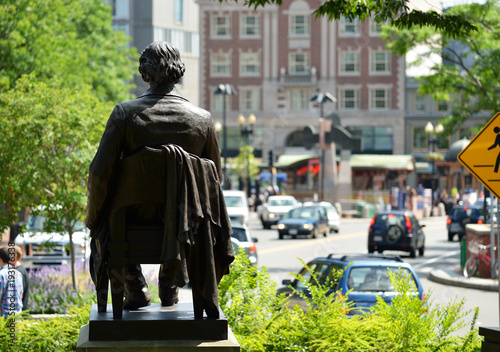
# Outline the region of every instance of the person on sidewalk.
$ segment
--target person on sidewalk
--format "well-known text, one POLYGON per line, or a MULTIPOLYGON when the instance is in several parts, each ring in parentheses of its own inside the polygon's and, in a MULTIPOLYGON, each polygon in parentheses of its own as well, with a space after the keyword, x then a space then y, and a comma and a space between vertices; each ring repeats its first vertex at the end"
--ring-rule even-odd
POLYGON ((23 306, 22 311, 29 311, 29 288, 30 284, 29 275, 21 260, 23 255, 22 251, 20 247, 16 245, 14 248, 14 258, 11 254, 11 264, 15 269, 21 273, 23 281, 23 306))
POLYGON ((13 315, 21 313, 23 305, 22 301, 23 293, 23 282, 21 273, 13 268, 14 267, 8 264, 11 262, 8 250, 6 247, 0 248, 0 316, 6 319, 9 315, 13 315))
MULTIPOLYGON (((145 147, 157 147, 169 144, 175 144, 190 154, 213 161, 220 181, 222 182, 222 173, 219 147, 214 123, 209 112, 192 104, 182 96, 175 86, 184 75, 185 67, 178 50, 168 42, 158 41, 149 45, 141 54, 139 61, 139 71, 144 81, 148 83, 149 89, 137 99, 119 104, 115 107, 108 121, 97 152, 89 168, 87 217, 86 223, 91 232, 97 230, 101 221, 106 221, 106 215, 113 192, 113 179, 119 159, 134 155, 145 147)), ((124 309, 135 309, 149 305, 151 299, 140 265, 128 267, 125 279, 125 298, 124 309)), ((135 223, 164 221, 161 204, 142 204, 127 209, 127 221, 135 223)), ((159 295, 163 306, 170 306, 178 302, 178 289, 170 278, 166 277, 160 268, 159 279, 159 295)))

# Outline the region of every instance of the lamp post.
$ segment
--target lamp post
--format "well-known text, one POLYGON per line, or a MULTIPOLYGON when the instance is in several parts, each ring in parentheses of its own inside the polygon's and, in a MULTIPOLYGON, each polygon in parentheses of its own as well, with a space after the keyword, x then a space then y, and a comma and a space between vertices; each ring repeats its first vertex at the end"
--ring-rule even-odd
MULTIPOLYGON (((322 93, 324 92, 320 92, 313 95, 309 100, 320 104, 320 117, 324 119, 324 102, 336 102, 336 98, 332 94, 328 92, 322 93)), ((318 186, 319 190, 318 191, 320 200, 324 200, 324 177, 325 155, 325 149, 320 145, 321 150, 320 165, 320 174, 318 186)), ((320 133, 324 133, 320 127, 320 133)), ((323 140, 325 140, 324 135, 323 136, 323 140)), ((335 155, 332 157, 335 159, 335 155)))
POLYGON ((223 97, 223 142, 222 151, 221 155, 223 159, 223 166, 224 188, 226 189, 228 183, 227 180, 227 169, 226 165, 227 153, 227 132, 226 109, 226 95, 237 95, 237 92, 232 85, 228 84, 219 84, 214 93, 214 95, 222 95, 223 97))
MULTIPOLYGON (((443 131, 443 125, 439 124, 435 126, 429 121, 425 127, 425 132, 428 138, 428 148, 430 153, 434 154, 436 147, 439 143, 438 135, 443 131)), ((434 155, 431 155, 432 167, 431 191, 431 211, 430 215, 433 216, 434 214, 434 196, 436 187, 435 182, 435 159, 434 155)))
MULTIPOLYGON (((248 126, 245 124, 246 120, 242 113, 238 117, 238 123, 240 127, 241 136, 245 138, 245 145, 250 145, 250 137, 254 135, 254 127, 256 120, 255 114, 251 113, 248 118, 248 126)), ((246 156, 247 161, 246 176, 246 181, 247 197, 251 197, 250 183, 249 160, 249 155, 246 156)))

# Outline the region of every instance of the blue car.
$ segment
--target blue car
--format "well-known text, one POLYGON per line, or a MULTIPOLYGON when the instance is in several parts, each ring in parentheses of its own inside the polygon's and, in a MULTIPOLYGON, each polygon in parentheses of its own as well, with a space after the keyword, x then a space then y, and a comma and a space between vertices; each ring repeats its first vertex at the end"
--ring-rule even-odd
POLYGON ((323 234, 326 238, 329 232, 329 224, 328 215, 324 207, 318 206, 300 206, 289 211, 284 218, 279 221, 277 225, 279 239, 283 239, 285 235, 294 237, 299 236, 310 236, 315 239, 319 234, 323 234))
MULTIPOLYGON (((335 257, 331 254, 327 257, 320 257, 311 261, 306 265, 311 269, 303 268, 299 273, 307 282, 315 283, 311 273, 312 271, 315 275, 319 284, 325 284, 327 278, 331 277, 333 268, 344 270, 343 276, 332 287, 328 294, 338 293, 347 294, 348 300, 354 304, 348 314, 352 315, 359 314, 368 309, 377 302, 377 297, 380 297, 389 304, 396 293, 390 281, 388 272, 403 273, 410 276, 415 285, 415 293, 420 299, 424 299, 424 291, 417 274, 409 263, 405 263, 397 256, 390 256, 371 254, 344 255, 340 257, 335 257)), ((278 289, 277 293, 289 296, 289 305, 292 307, 297 305, 306 311, 307 305, 298 294, 294 294, 293 289, 310 295, 304 282, 296 279, 292 280, 283 280, 284 287, 278 289)))

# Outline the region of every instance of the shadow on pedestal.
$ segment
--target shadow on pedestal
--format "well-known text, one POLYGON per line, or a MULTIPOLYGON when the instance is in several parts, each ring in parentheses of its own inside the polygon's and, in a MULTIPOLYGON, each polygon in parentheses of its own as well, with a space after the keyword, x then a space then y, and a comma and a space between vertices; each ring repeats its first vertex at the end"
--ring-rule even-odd
POLYGON ((163 307, 159 304, 153 304, 147 307, 131 311, 124 311, 122 320, 113 320, 111 309, 108 307, 109 313, 98 313, 96 304, 92 306, 88 323, 81 328, 76 351, 111 351, 115 350, 126 351, 198 351, 203 348, 212 351, 240 351, 240 347, 229 327, 226 319, 222 313, 220 319, 193 319, 193 309, 191 303, 181 303, 171 307, 163 307))

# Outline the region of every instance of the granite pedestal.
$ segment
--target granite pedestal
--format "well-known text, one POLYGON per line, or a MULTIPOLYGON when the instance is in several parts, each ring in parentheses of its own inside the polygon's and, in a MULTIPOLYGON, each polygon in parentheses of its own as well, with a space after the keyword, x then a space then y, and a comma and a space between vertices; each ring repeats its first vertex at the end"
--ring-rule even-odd
POLYGON ((198 351, 203 350, 214 351, 232 351, 239 352, 240 348, 227 323, 227 318, 221 313, 221 319, 205 319, 195 320, 192 303, 180 303, 170 307, 162 307, 158 304, 131 311, 124 311, 122 320, 113 320, 111 303, 107 305, 107 313, 98 313, 96 305, 92 305, 89 322, 81 328, 76 350, 81 351, 142 351, 198 351))

